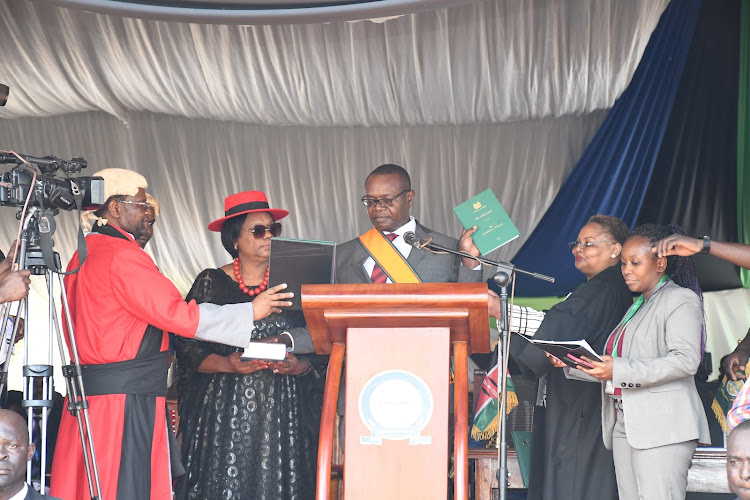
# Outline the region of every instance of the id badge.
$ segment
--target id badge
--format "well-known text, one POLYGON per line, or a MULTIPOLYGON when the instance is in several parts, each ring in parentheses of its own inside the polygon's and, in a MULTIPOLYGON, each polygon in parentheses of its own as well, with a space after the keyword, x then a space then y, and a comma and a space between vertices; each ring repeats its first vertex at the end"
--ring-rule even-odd
POLYGON ((606 381, 605 386, 605 393, 609 395, 613 395, 614 393, 614 386, 611 379, 606 381))

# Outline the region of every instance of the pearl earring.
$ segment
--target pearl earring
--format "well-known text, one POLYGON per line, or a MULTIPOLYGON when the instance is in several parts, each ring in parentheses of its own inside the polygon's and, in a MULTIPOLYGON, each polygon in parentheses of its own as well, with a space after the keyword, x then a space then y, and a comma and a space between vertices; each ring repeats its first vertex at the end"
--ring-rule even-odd
POLYGON ((234 249, 237 250, 238 250, 238 245, 235 241, 234 245, 234 249))
POLYGON ((613 259, 617 258, 617 256, 614 252, 613 254, 612 252, 611 257, 613 259))

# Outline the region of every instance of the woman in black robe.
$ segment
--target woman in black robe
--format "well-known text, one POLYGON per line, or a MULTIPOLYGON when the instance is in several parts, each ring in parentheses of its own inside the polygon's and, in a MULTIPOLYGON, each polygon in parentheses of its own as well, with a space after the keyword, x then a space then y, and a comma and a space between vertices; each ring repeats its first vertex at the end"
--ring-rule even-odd
MULTIPOLYGON (((315 495, 315 424, 319 419, 310 400, 315 395, 310 386, 312 367, 311 359, 289 353, 283 361, 242 361, 239 350, 230 346, 174 337, 177 359, 177 376, 182 454, 186 472, 177 489, 177 499, 312 499, 315 495)), ((209 225, 209 229, 221 231, 223 244, 235 260, 219 269, 205 269, 196 279, 186 299, 222 305, 256 300, 262 297, 267 284, 267 272, 271 237, 280 235, 281 225, 276 221, 289 212, 269 208, 262 192, 245 192, 228 197, 225 203, 227 216, 209 225)), ((283 311, 277 308, 274 313, 262 320, 254 322, 253 339, 266 342, 295 342, 298 352, 304 340, 309 347, 309 338, 302 313, 297 311, 283 311)))
MULTIPOLYGON (((541 387, 546 379, 546 406, 537 406, 534 414, 531 464, 528 500, 557 500, 563 498, 582 500, 604 500, 618 498, 612 453, 604 447, 601 430, 601 390, 598 384, 566 379, 562 369, 553 367, 543 351, 526 342, 511 342, 511 354, 521 368, 526 368, 539 378, 541 387)), ((585 339, 596 352, 602 352, 606 340, 633 301, 620 271, 620 252, 629 232, 627 226, 617 217, 597 215, 590 218, 580 231, 577 240, 571 244, 576 266, 586 277, 587 281, 569 295, 567 299, 551 308, 546 314, 533 338, 560 341, 585 339)))

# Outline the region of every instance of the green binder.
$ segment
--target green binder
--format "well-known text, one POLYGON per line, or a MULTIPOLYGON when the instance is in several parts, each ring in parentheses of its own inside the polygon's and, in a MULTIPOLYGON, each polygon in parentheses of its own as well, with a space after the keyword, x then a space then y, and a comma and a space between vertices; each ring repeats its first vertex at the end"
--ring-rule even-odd
POLYGON ((477 225, 477 230, 472 236, 474 242, 482 255, 486 255, 501 246, 519 237, 519 232, 491 189, 488 189, 452 209, 466 230, 477 225))

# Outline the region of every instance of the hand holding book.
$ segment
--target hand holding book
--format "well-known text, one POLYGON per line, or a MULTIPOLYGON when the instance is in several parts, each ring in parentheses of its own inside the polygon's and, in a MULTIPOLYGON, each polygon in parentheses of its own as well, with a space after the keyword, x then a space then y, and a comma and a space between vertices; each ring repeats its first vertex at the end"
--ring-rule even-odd
MULTIPOLYGON (((475 256, 481 256, 480 252, 473 240, 472 235, 477 231, 477 227, 475 226, 469 228, 463 229, 459 241, 458 250, 475 256)), ((475 269, 481 264, 477 261, 466 257, 462 257, 462 265, 470 269, 475 269)))
POLYGON ((603 356, 601 361, 597 361, 584 357, 579 358, 569 353, 566 356, 566 363, 546 351, 545 353, 552 365, 558 368, 562 368, 566 367, 578 369, 590 376, 601 381, 610 381, 612 377, 612 356, 603 356), (572 360, 574 366, 569 365, 572 360))
POLYGON ((599 363, 592 360, 591 364, 593 365, 590 369, 582 366, 578 366, 579 369, 585 373, 601 381, 611 381, 613 374, 613 357, 604 355, 600 358, 602 359, 599 363))
MULTIPOLYGON (((546 352, 548 356, 552 356, 560 362, 571 368, 586 368, 590 369, 594 367, 587 360, 598 362, 604 361, 591 347, 585 339, 574 341, 562 341, 540 340, 519 336, 522 338, 546 352), (587 367, 582 363, 586 361, 587 367)), ((558 364, 552 363, 556 366, 558 364)))
POLYGON ((486 255, 501 246, 519 237, 519 232, 491 189, 487 190, 460 204, 453 209, 465 229, 469 230, 476 227, 470 236, 481 254, 486 255))

